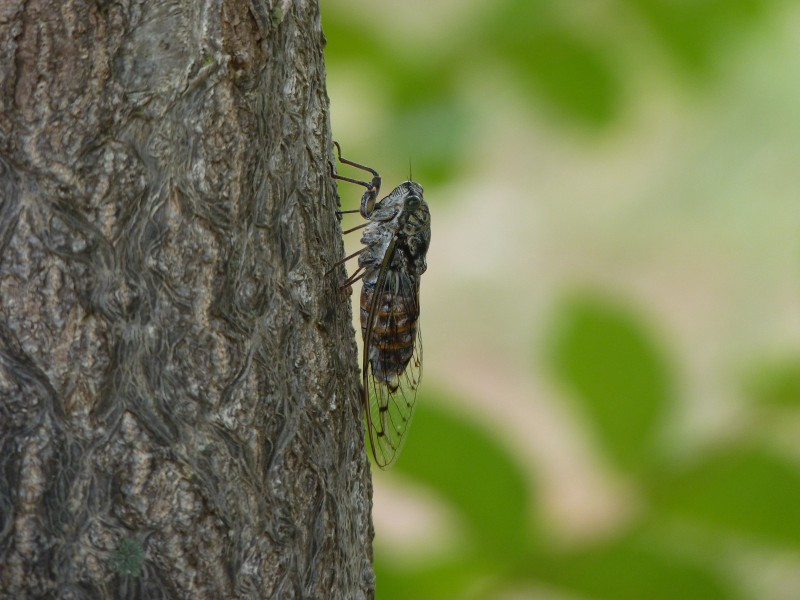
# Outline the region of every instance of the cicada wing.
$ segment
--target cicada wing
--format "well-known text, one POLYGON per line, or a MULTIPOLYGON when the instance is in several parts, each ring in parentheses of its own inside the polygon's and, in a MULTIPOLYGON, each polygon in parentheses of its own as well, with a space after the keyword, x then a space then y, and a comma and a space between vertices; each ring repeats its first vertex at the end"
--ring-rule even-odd
POLYGON ((415 281, 405 272, 383 268, 377 280, 365 336, 362 363, 364 404, 366 409, 367 425, 373 456, 377 465, 382 469, 390 466, 399 455, 412 419, 416 402, 416 394, 422 375, 422 348, 419 325, 418 287, 415 281), (397 353, 381 351, 378 347, 383 344, 403 346, 412 352, 406 364, 398 364, 397 353))

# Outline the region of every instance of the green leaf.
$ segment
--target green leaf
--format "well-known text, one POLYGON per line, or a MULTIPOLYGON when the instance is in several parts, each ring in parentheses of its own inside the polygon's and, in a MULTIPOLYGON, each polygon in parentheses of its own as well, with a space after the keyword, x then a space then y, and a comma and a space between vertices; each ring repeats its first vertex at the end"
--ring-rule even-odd
POLYGON ((622 540, 580 552, 548 557, 535 564, 534 568, 541 578, 552 583, 558 588, 596 600, 719 600, 737 598, 731 586, 705 564, 698 564, 684 557, 665 552, 639 540, 622 540))
POLYGON ((416 105, 395 111, 391 124, 390 138, 397 145, 398 153, 405 150, 408 156, 413 158, 413 166, 414 176, 428 185, 434 184, 452 179, 457 160, 464 152, 468 121, 464 110, 451 101, 444 100, 440 103, 435 103, 416 105))
POLYGON ((375 561, 376 597, 381 600, 406 600, 410 599, 453 600, 471 597, 468 592, 476 587, 479 581, 488 576, 487 569, 490 565, 485 560, 465 557, 455 557, 442 561, 436 561, 404 568, 397 566, 377 552, 375 561))
POLYGON ((472 539, 477 547, 498 560, 505 556, 518 554, 528 542, 530 531, 528 483, 517 462, 489 431, 449 410, 430 396, 418 397, 418 406, 408 440, 394 469, 418 482, 428 485, 459 512, 468 528, 468 539, 472 539))
POLYGON ((560 112, 587 125, 603 126, 617 118, 620 108, 621 85, 602 52, 584 40, 565 30, 552 30, 530 38, 524 53, 519 56, 526 58, 521 64, 526 79, 541 96, 560 112))
POLYGON ((325 48, 325 54, 327 62, 342 62, 353 61, 371 63, 379 62, 386 57, 386 53, 377 33, 373 28, 367 27, 359 20, 354 19, 342 10, 323 10, 322 15, 323 28, 327 41, 325 48), (367 49, 373 50, 370 54, 365 53, 367 49))
POLYGON ((659 512, 690 521, 705 528, 715 535, 722 533, 746 536, 768 543, 800 548, 800 469, 797 464, 761 448, 739 448, 712 457, 678 475, 664 484, 656 498, 659 512))
MULTIPOLYGON (((400 171, 405 173, 407 161, 411 159, 415 178, 428 186, 452 179, 455 169, 466 148, 465 142, 471 123, 463 104, 456 91, 457 74, 461 56, 428 57, 424 60, 411 60, 409 56, 392 49, 375 29, 336 10, 325 11, 324 25, 331 41, 326 50, 326 57, 331 65, 338 63, 356 65, 370 76, 364 84, 382 90, 382 96, 387 102, 381 109, 382 119, 363 123, 363 127, 371 132, 373 160, 381 159, 400 166, 400 171)), ((336 135, 345 136, 348 132, 341 132, 336 135)))
POLYGON ((771 0, 704 0, 696 2, 676 2, 672 0, 626 0, 644 19, 676 63, 688 72, 707 74, 722 55, 720 47, 733 39, 736 32, 740 30, 752 29, 755 21, 766 14, 771 4, 776 4, 771 0))
POLYGON ((672 377, 659 342, 638 317, 622 306, 594 295, 585 294, 576 296, 565 302, 556 320, 550 343, 551 366, 556 377, 571 394, 587 415, 599 441, 617 463, 624 469, 637 471, 651 465, 655 456, 658 432, 666 409, 672 400, 672 377))
POLYGON ((383 138, 391 141, 386 150, 413 161, 414 178, 429 185, 452 179, 455 167, 464 153, 469 130, 472 124, 467 111, 457 93, 456 71, 446 58, 432 59, 421 62, 412 62, 401 56, 396 56, 387 63, 388 76, 382 85, 390 102, 388 109, 389 121, 383 138))
POLYGON ((487 17, 489 21, 475 34, 489 51, 498 53, 501 61, 513 68, 525 90, 548 103, 558 115, 593 127, 607 125, 618 116, 621 105, 621 84, 610 59, 610 44, 594 39, 565 23, 554 3, 531 0, 507 0, 496 5, 496 9, 487 17))
POLYGON ((795 357, 762 365, 751 375, 745 383, 747 394, 760 405, 794 407, 800 407, 800 358, 795 357))

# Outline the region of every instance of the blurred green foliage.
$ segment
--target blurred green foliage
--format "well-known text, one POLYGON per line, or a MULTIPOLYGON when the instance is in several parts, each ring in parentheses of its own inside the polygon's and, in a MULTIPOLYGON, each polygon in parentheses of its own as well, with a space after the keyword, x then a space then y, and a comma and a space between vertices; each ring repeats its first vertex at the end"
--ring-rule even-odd
POLYGON ((654 498, 659 517, 676 517, 706 528, 712 533, 742 536, 761 543, 800 549, 800 469, 795 461, 779 455, 768 448, 757 446, 722 448, 712 456, 699 456, 687 468, 676 473, 665 473, 661 480, 660 491, 654 498))
POLYGON ((700 0, 696 2, 677 2, 673 0, 625 0, 624 4, 629 5, 643 19, 658 41, 662 44, 667 56, 671 57, 679 68, 696 75, 706 76, 712 71, 726 50, 725 43, 738 34, 751 29, 777 2, 773 0, 700 0))
POLYGON ((583 597, 626 600, 724 599, 737 597, 732 587, 711 567, 691 557, 659 547, 658 540, 637 538, 635 532, 630 538, 614 539, 581 551, 546 556, 539 559, 538 569, 542 576, 550 585, 583 597))
POLYGON ((457 551, 419 563, 397 565, 376 552, 378 599, 494 598, 507 591, 530 588, 554 590, 567 596, 603 600, 702 600, 747 598, 736 575, 727 568, 725 547, 800 550, 800 465, 772 448, 757 434, 705 452, 675 458, 658 449, 659 429, 665 425, 676 398, 670 361, 645 320, 623 303, 617 303, 601 294, 574 293, 561 304, 548 340, 553 378, 569 391, 606 453, 629 478, 642 507, 629 521, 602 539, 565 549, 549 538, 543 525, 530 516, 536 497, 521 466, 501 441, 446 407, 455 402, 435 396, 428 385, 419 400, 412 436, 394 470, 430 489, 462 519, 464 539, 457 551))
POLYGON ((403 449, 403 460, 394 467, 396 472, 407 474, 417 481, 437 490, 443 499, 451 504, 467 524, 476 551, 480 551, 488 560, 505 561, 508 555, 517 554, 528 542, 531 528, 527 523, 530 503, 528 484, 517 464, 495 438, 478 426, 442 409, 441 403, 421 402, 414 422, 414 443, 403 449), (442 431, 448 432, 443 444, 442 431))
POLYGON ((673 399, 673 384, 666 360, 655 336, 625 308, 609 301, 586 294, 566 300, 561 308, 561 314, 554 319, 558 331, 552 332, 553 344, 551 360, 553 371, 588 416, 598 437, 608 453, 622 469, 637 471, 654 464, 657 451, 659 427, 664 423, 665 411, 673 399))
MULTIPOLYGON (((671 65, 695 84, 710 81, 725 61, 728 49, 756 27, 782 0, 611 0, 600 5, 579 0, 498 0, 465 6, 469 19, 453 19, 454 27, 441 32, 444 41, 436 51, 424 54, 398 51, 393 24, 380 21, 380 5, 362 4, 363 10, 344 10, 345 2, 323 2, 323 24, 328 42, 325 59, 330 67, 349 65, 364 72, 364 85, 382 91, 387 121, 364 123, 364 128, 371 131, 370 147, 391 150, 402 161, 411 156, 422 180, 433 184, 451 177, 459 166, 475 126, 460 85, 478 66, 485 72, 507 72, 534 108, 548 110, 556 119, 589 130, 605 130, 628 108, 626 90, 657 60, 671 65)), ((495 93, 490 84, 480 92, 488 103, 495 93)), ((412 36, 407 44, 416 44, 412 36)))
POLYGON ((749 394, 763 406, 788 407, 800 407, 800 356, 796 357, 791 357, 774 362, 760 365, 755 369, 746 382, 749 394))
MULTIPOLYGON (((445 555, 411 563, 391 561, 382 552, 379 530, 375 562, 378 600, 404 599, 495 598, 521 590, 552 591, 555 597, 607 600, 701 600, 751 598, 729 561, 730 549, 795 553, 800 547, 800 469, 796 460, 778 450, 761 421, 800 417, 800 357, 771 361, 746 372, 741 383, 751 423, 750 429, 715 448, 677 449, 664 442, 681 397, 673 360, 645 312, 617 299, 584 290, 570 295, 557 305, 543 351, 552 379, 580 416, 602 458, 631 489, 639 508, 628 520, 602 538, 567 548, 551 539, 537 507, 537 487, 508 448, 490 432, 449 408, 459 403, 438 394, 427 375, 409 440, 393 472, 428 488, 457 515, 463 530, 457 549, 445 555)), ((731 49, 764 21, 783 0, 612 0, 600 4, 573 0, 498 0, 466 4, 467 18, 457 19, 436 51, 402 53, 391 28, 372 10, 345 10, 340 2, 323 2, 323 25, 328 41, 326 59, 332 74, 341 66, 364 73, 364 84, 382 91, 385 119, 362 124, 375 151, 393 153, 397 162, 412 156, 415 178, 435 185, 459 171, 476 122, 462 87, 472 73, 502 72, 533 110, 545 111, 567 127, 594 133, 607 131, 628 110, 629 90, 655 61, 672 69, 678 79, 701 91, 725 65, 731 49)), ((365 154, 346 145, 351 158, 365 154)), ((490 104, 494 89, 481 90, 490 104)), ((343 142, 348 132, 333 132, 343 142)))

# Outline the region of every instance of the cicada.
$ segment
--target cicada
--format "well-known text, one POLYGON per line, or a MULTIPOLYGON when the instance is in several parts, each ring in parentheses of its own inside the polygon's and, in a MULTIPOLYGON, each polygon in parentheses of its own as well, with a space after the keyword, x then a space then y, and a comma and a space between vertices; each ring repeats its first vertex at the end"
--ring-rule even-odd
POLYGON ((340 163, 371 173, 372 177, 369 182, 337 175, 331 165, 332 178, 364 186, 360 209, 346 212, 359 212, 366 222, 345 232, 364 229, 361 240, 363 248, 342 260, 339 264, 358 256, 358 268, 342 285, 342 290, 349 290, 355 282, 362 280, 360 303, 360 322, 363 341, 362 358, 362 399, 365 409, 367 428, 373 456, 377 465, 383 469, 392 464, 399 454, 414 412, 417 391, 422 375, 422 347, 419 323, 420 311, 420 280, 427 267, 426 256, 431 236, 429 208, 424 199, 422 185, 410 180, 400 184, 391 193, 377 201, 382 177, 374 170, 361 164, 342 158, 339 144, 334 142, 340 163))

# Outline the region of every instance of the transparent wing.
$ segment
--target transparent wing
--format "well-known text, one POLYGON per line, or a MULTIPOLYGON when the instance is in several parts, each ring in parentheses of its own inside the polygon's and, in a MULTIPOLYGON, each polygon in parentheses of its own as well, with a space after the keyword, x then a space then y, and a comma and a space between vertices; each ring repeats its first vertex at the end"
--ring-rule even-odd
POLYGON ((406 272, 386 269, 392 258, 387 253, 382 270, 377 280, 365 336, 362 361, 363 391, 369 437, 374 458, 380 468, 387 468, 398 456, 413 416, 416 400, 416 394, 422 375, 422 346, 419 325, 418 288, 416 282, 406 272), (406 356, 411 352, 407 364, 397 360, 399 354, 406 356), (402 348, 391 348, 387 351, 380 351, 380 346, 402 348))

